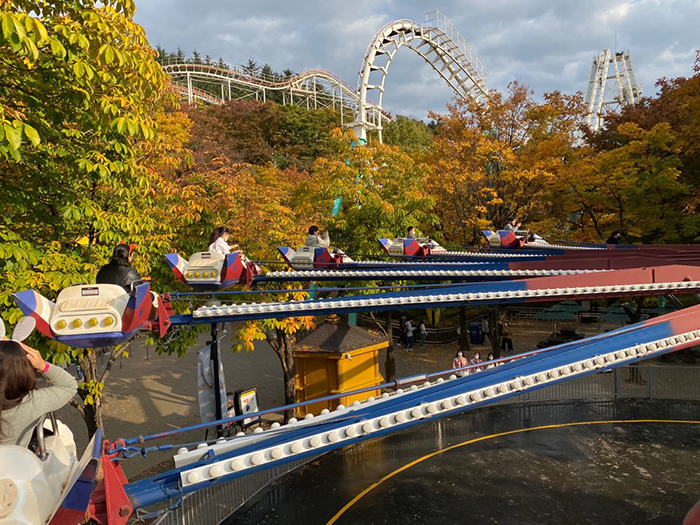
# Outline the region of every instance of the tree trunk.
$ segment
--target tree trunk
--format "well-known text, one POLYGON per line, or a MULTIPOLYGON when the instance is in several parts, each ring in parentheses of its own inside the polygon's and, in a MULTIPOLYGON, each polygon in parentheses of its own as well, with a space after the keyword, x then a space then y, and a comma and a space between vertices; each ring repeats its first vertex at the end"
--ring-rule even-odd
POLYGON ((385 380, 388 382, 393 380, 396 374, 396 369, 394 353, 393 324, 393 315, 391 311, 387 310, 385 313, 386 331, 388 343, 386 352, 385 371, 386 376, 385 380))
MULTIPOLYGON (((266 337, 267 341, 278 356, 282 365, 285 401, 285 405, 296 403, 296 380, 293 344, 291 337, 282 330, 278 328, 273 331, 267 332, 266 337)), ((284 418, 286 424, 293 415, 293 409, 285 411, 284 418)))
POLYGON ((83 401, 83 406, 82 415, 88 430, 88 437, 91 438, 98 428, 104 428, 103 419, 103 414, 102 399, 100 395, 94 395, 86 385, 95 385, 99 383, 96 354, 95 349, 86 349, 80 361, 80 365, 85 376, 83 387, 78 389, 78 394, 83 401), (92 403, 84 404, 84 402, 92 393, 92 403))
POLYGON ((498 306, 493 306, 489 308, 489 328, 491 345, 494 356, 495 359, 499 359, 501 355, 501 330, 499 329, 500 319, 499 310, 498 306))
POLYGON ((466 355, 471 350, 469 332, 466 317, 466 307, 461 306, 463 307, 459 307, 459 315, 460 337, 459 349, 466 355))

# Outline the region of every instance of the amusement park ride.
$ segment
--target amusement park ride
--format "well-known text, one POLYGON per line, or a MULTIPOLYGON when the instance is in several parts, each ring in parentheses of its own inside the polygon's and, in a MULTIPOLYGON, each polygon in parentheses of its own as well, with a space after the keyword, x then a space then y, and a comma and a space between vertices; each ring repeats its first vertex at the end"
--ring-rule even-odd
MULTIPOLYGON (((418 375, 371 387, 382 394, 316 414, 231 437, 220 437, 186 445, 164 441, 195 429, 217 428, 243 419, 317 403, 319 399, 225 419, 219 402, 216 421, 147 436, 106 440, 98 430, 80 461, 69 429, 50 416, 38 423, 39 455, 17 446, 0 446, 0 461, 5 479, 0 479, 0 523, 25 524, 31 523, 72 524, 92 519, 108 525, 125 524, 135 511, 141 516, 156 505, 168 502, 162 513, 177 505, 182 496, 232 479, 404 429, 438 418, 472 410, 528 391, 654 357, 700 343, 700 305, 582 340, 498 360, 500 366, 475 374, 456 375, 454 370, 418 375), (126 480, 119 463, 154 452, 173 453, 171 470, 133 482, 126 480), (51 427, 53 434, 44 440, 45 423, 51 427)), ((167 297, 153 294, 148 283, 137 283, 129 293, 117 285, 76 285, 62 290, 55 303, 30 290, 14 293, 15 303, 43 335, 72 347, 85 348, 120 345, 142 330, 157 330, 162 337, 171 327, 210 324, 215 348, 217 326, 230 321, 477 305, 500 305, 618 297, 700 293, 700 246, 627 246, 550 244, 541 238, 510 231, 484 232, 490 248, 449 251, 430 239, 378 239, 391 260, 357 261, 341 252, 320 248, 278 248, 290 270, 265 273, 239 251, 226 255, 195 253, 187 260, 177 254, 164 255, 175 277, 195 290, 215 294, 235 285, 291 281, 433 281, 435 286, 406 286, 400 291, 304 300, 222 304, 211 302, 185 315, 173 315, 167 297)), ((384 84, 393 56, 403 46, 423 57, 460 97, 488 101, 484 69, 470 46, 444 15, 437 11, 427 15, 424 24, 402 19, 386 25, 375 35, 364 56, 357 91, 328 71, 310 70, 285 80, 254 78, 234 69, 222 70, 204 64, 164 64, 190 102, 199 97, 208 102, 223 102, 246 88, 245 96, 264 100, 268 91, 283 91, 285 103, 346 108, 355 112, 351 125, 360 138, 373 129, 381 140, 382 121, 392 117, 382 110, 384 84), (217 93, 195 89, 193 81, 215 84, 217 93), (371 91, 378 93, 376 104, 367 97, 371 91)), ((611 57, 604 55, 594 85, 605 81, 611 57)), ((322 398, 334 399, 368 389, 322 398)))
MULTIPOLYGON (((498 360, 499 366, 477 374, 457 376, 454 370, 412 376, 380 385, 381 395, 295 420, 227 438, 220 436, 185 446, 177 444, 177 436, 187 431, 235 423, 243 417, 224 418, 219 406, 216 421, 152 435, 106 441, 98 431, 80 462, 69 429, 60 423, 52 422, 53 435, 46 439, 41 457, 17 446, 0 446, 0 460, 11 463, 9 487, 3 494, 6 509, 0 515, 0 523, 79 523, 87 513, 101 523, 124 524, 135 510, 140 514, 166 501, 173 505, 186 494, 251 473, 401 430, 433 419, 470 410, 535 389, 679 350, 700 343, 700 305, 586 339, 498 360), (119 464, 141 454, 174 452, 172 470, 134 482, 127 481, 119 464), (64 487, 60 490, 43 490, 44 486, 64 487)), ((393 253, 400 261, 356 261, 322 247, 305 250, 280 249, 290 267, 296 262, 290 253, 303 254, 302 269, 260 274, 252 261, 243 264, 240 251, 223 257, 194 254, 188 262, 172 254, 165 256, 175 275, 198 290, 208 290, 215 295, 228 285, 293 280, 304 282, 323 280, 427 280, 439 283, 384 292, 305 300, 246 303, 207 303, 188 314, 175 316, 160 297, 152 298, 147 284, 138 284, 130 294, 114 285, 78 285, 63 290, 54 304, 31 290, 15 293, 15 302, 44 335, 76 347, 110 345, 125 341, 141 329, 165 331, 172 326, 210 325, 214 332, 220 323, 270 318, 481 305, 496 305, 634 296, 700 293, 700 247, 675 245, 653 246, 587 245, 543 247, 541 242, 521 244, 512 248, 475 249, 452 252, 412 239, 399 239, 390 243, 380 238, 383 247, 403 246, 406 251, 393 253), (416 255, 414 243, 425 250, 416 255), (155 320, 149 311, 157 304, 155 320)), ((262 411, 252 416, 284 411, 320 401, 315 399, 306 402, 262 411)), ((502 231, 497 235, 507 243, 508 236, 502 231)), ((348 392, 323 399, 335 399, 348 392)))

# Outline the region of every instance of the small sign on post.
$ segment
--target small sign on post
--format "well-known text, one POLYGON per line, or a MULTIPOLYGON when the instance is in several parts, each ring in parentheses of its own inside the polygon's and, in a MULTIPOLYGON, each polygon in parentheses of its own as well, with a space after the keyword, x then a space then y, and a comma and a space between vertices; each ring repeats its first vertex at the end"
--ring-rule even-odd
MULTIPOLYGON (((250 414, 258 412, 257 388, 252 388, 239 390, 234 393, 234 402, 236 413, 236 415, 241 416, 246 414, 250 414)), ((252 425, 261 423, 261 417, 259 416, 248 418, 244 418, 239 422, 240 426, 244 429, 252 425)))

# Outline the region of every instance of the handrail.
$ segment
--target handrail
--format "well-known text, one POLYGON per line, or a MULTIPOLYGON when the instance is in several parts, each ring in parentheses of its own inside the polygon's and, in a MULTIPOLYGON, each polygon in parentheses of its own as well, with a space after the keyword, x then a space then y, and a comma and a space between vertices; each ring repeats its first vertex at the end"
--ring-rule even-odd
POLYGON ((54 411, 49 413, 44 414, 37 425, 36 429, 37 445, 37 456, 41 461, 45 461, 48 457, 48 453, 45 442, 44 429, 44 424, 47 418, 51 420, 54 435, 58 435, 59 431, 54 411))

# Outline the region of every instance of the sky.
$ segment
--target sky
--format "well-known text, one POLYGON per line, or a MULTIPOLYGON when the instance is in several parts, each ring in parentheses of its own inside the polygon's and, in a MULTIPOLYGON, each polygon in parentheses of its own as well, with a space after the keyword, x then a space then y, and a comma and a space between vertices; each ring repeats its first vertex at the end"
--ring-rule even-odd
MULTIPOLYGON (((436 0, 432 3, 415 0, 275 0, 137 0, 136 22, 145 27, 150 43, 175 51, 179 45, 189 56, 195 47, 203 56, 221 57, 231 65, 241 65, 251 57, 260 64, 269 63, 275 70, 317 68, 331 70, 356 87, 365 50, 375 35, 384 25, 399 19, 411 19, 423 24, 426 13, 438 9, 448 17, 472 47, 486 69, 486 87, 505 90, 510 81, 516 80, 530 87, 538 97, 543 93, 558 90, 566 93, 585 92, 593 58, 604 48, 630 51, 638 81, 643 87, 643 94, 649 96, 656 94, 655 82, 659 77, 691 76, 696 49, 700 49, 700 0, 436 0)), ((401 48, 391 64, 385 85, 384 108, 393 113, 426 120, 428 111, 443 112, 455 94, 428 64, 409 49, 401 48)))

